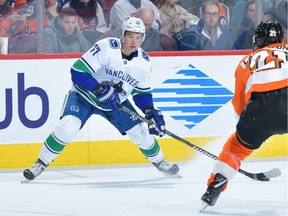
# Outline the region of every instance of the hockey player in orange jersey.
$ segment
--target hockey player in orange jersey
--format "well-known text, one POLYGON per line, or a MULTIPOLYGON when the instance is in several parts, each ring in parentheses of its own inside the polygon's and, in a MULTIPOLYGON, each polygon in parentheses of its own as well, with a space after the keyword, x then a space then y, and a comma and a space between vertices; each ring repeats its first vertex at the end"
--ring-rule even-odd
POLYGON ((246 158, 256 149, 260 148, 263 142, 271 136, 275 134, 283 134, 287 133, 287 100, 288 68, 288 44, 283 43, 284 32, 280 24, 276 21, 262 21, 256 29, 253 39, 253 52, 242 59, 238 65, 235 72, 235 92, 232 101, 236 114, 240 117, 236 127, 236 131, 229 138, 226 142, 216 162, 207 184, 208 186, 207 190, 201 198, 203 202, 203 206, 200 212, 204 210, 207 206, 213 206, 216 202, 221 192, 225 190, 229 181, 233 178, 240 166, 242 161, 246 158))

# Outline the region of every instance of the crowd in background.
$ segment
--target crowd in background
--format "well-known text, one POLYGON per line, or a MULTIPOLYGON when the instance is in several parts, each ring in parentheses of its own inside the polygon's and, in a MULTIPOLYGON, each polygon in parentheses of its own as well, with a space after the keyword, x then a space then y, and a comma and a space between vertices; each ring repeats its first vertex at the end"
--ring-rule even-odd
POLYGON ((252 39, 256 26, 260 20, 278 20, 285 30, 285 40, 287 44, 287 0, 186 0, 44 0, 42 13, 40 25, 39 24, 39 1, 35 0, 0 0, 0 37, 8 37, 8 54, 47 53, 82 53, 88 50, 97 40, 107 37, 121 37, 121 24, 126 17, 135 16, 143 20, 146 28, 146 35, 145 40, 141 46, 146 52, 159 51, 204 50, 219 50, 252 49, 252 39), (43 49, 39 51, 39 36, 43 39, 43 49))

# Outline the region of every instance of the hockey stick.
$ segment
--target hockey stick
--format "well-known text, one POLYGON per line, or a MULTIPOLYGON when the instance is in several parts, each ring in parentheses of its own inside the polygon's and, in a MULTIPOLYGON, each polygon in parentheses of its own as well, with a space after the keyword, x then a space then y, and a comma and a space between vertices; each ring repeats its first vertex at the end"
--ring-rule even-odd
MULTIPOLYGON (((272 179, 281 175, 281 172, 279 168, 275 168, 264 172, 258 173, 250 173, 246 171, 239 168, 238 172, 254 180, 259 181, 269 181, 271 177, 272 179)), ((215 160, 217 160, 217 156, 197 146, 167 130, 165 130, 165 133, 171 137, 187 145, 200 153, 205 155, 215 160)), ((135 118, 136 118, 144 122, 149 125, 153 125, 157 127, 153 121, 149 120, 135 112, 126 107, 121 104, 118 103, 118 107, 135 118)))

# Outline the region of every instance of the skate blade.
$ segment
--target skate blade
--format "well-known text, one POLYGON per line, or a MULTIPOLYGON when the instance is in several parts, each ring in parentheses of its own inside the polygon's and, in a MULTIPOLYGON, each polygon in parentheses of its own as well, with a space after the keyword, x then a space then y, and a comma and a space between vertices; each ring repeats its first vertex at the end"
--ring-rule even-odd
POLYGON ((20 182, 23 183, 27 183, 31 181, 31 180, 25 178, 20 182))
POLYGON ((169 178, 174 178, 172 179, 177 178, 181 178, 183 177, 179 174, 172 174, 174 175, 169 174, 165 174, 166 177, 169 178))
POLYGON ((201 207, 199 213, 203 213, 205 210, 209 205, 207 203, 203 202, 201 207))

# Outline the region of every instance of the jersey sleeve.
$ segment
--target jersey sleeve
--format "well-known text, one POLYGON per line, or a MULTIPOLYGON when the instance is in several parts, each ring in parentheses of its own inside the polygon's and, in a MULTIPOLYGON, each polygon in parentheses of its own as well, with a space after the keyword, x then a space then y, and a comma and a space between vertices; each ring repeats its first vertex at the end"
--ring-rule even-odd
POLYGON ((141 53, 143 60, 146 64, 141 67, 145 69, 140 73, 142 73, 142 77, 138 84, 135 88, 131 93, 131 94, 136 105, 136 106, 144 112, 146 108, 152 109, 154 108, 152 96, 151 79, 152 68, 148 54, 146 52, 142 51, 141 53))
POLYGON ((247 57, 243 59, 242 59, 238 65, 235 71, 235 86, 234 95, 232 99, 232 104, 237 115, 240 116, 240 115, 246 104, 245 99, 245 86, 246 88, 245 79, 245 72, 248 59, 247 57))
POLYGON ((108 44, 107 40, 101 40, 96 43, 80 58, 74 63, 70 71, 71 71, 71 75, 73 84, 85 89, 91 91, 96 88, 99 84, 97 80, 92 76, 93 73, 97 73, 97 71, 101 68, 103 64, 106 64, 107 48, 108 44))

